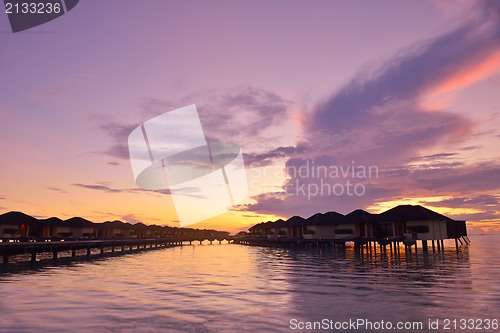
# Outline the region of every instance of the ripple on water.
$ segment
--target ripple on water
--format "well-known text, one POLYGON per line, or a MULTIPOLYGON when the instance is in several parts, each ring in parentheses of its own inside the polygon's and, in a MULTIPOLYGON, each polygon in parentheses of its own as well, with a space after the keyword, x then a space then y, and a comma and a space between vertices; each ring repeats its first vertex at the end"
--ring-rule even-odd
MULTIPOLYGON (((325 318, 336 320, 363 318, 374 320, 415 320, 426 321, 430 318, 466 317, 471 318, 494 318, 500 306, 500 287, 496 280, 500 273, 500 258, 497 248, 488 248, 488 242, 481 242, 481 236, 475 236, 470 247, 457 254, 453 251, 439 254, 420 255, 407 262, 404 258, 356 258, 351 248, 342 256, 330 249, 285 249, 252 247, 236 245, 190 246, 166 249, 93 261, 42 267, 35 270, 25 269, 7 271, 0 274, 0 332, 38 332, 41 326, 47 331, 58 332, 108 332, 289 332, 289 319, 318 320, 325 318)), ((499 237, 489 237, 488 241, 499 241, 499 237)))

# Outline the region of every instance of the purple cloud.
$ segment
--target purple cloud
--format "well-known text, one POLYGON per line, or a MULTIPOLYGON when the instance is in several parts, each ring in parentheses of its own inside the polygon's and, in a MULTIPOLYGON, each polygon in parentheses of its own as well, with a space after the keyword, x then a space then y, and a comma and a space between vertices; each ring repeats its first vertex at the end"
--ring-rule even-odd
POLYGON ((60 188, 56 187, 49 187, 48 189, 51 191, 63 194, 67 193, 66 191, 60 188))
MULTIPOLYGON (((105 184, 84 184, 76 183, 71 185, 86 189, 95 190, 104 192, 109 193, 127 193, 142 194, 146 194, 158 197, 160 195, 170 195, 171 193, 170 189, 158 190, 151 190, 140 188, 129 188, 121 189, 113 188, 105 184)), ((199 193, 199 189, 195 187, 185 187, 176 190, 176 193, 180 195, 194 197, 200 197, 195 193, 199 193)))
POLYGON ((97 190, 106 192, 111 193, 118 193, 122 192, 121 190, 110 188, 109 186, 103 185, 96 185, 82 184, 77 183, 71 185, 87 189, 97 190))
POLYGON ((461 141, 470 134, 474 125, 472 121, 457 113, 435 109, 431 112, 422 107, 421 99, 430 93, 450 85, 449 81, 457 75, 471 70, 500 51, 500 23, 498 11, 500 4, 496 2, 485 2, 467 22, 450 32, 429 41, 419 43, 397 55, 371 73, 361 73, 329 98, 318 104, 311 116, 306 118, 304 127, 309 144, 319 150, 361 161, 369 161, 378 165, 401 162, 417 155, 422 148, 432 147, 439 143, 461 141))
MULTIPOLYGON (((438 37, 415 45, 398 54, 374 71, 360 73, 330 97, 319 103, 303 121, 304 137, 306 149, 298 153, 291 148, 286 164, 287 170, 300 168, 308 161, 315 161, 316 165, 335 166, 348 166, 352 163, 365 166, 378 166, 380 177, 359 180, 366 186, 366 192, 361 196, 321 194, 307 198, 303 195, 290 196, 282 192, 263 193, 253 198, 257 202, 241 208, 245 210, 289 216, 299 213, 305 216, 318 211, 333 210, 344 212, 350 209, 367 207, 376 202, 388 201, 397 198, 495 191, 499 188, 500 168, 494 164, 466 166, 463 161, 457 161, 458 153, 446 152, 421 156, 421 151, 442 145, 453 147, 473 136, 474 122, 466 117, 451 110, 429 109, 422 102, 426 97, 463 87, 464 81, 457 82, 456 77, 474 71, 477 65, 487 63, 500 52, 500 2, 485 1, 467 21, 453 30, 438 37), (411 162, 419 162, 418 167, 409 167, 411 162)), ((290 173, 284 190, 291 184, 297 188, 299 182, 305 186, 318 187, 324 182, 330 186, 347 181, 355 181, 352 176, 342 177, 304 178, 290 173)), ((284 156, 280 152, 271 150, 267 153, 254 156, 265 161, 284 156)), ((469 146, 466 150, 475 150, 481 147, 469 146)))
POLYGON ((103 131, 112 139, 113 143, 108 149, 99 153, 106 155, 116 158, 123 159, 129 159, 129 153, 127 144, 128 140, 128 137, 131 132, 138 124, 125 124, 111 121, 107 121, 107 122, 99 124, 99 128, 103 131))
POLYGON ((279 147, 266 152, 260 153, 246 153, 244 154, 246 165, 250 166, 254 165, 258 167, 271 165, 276 159, 290 158, 301 153, 303 153, 309 148, 304 145, 298 145, 296 146, 279 147))
POLYGON ((289 108, 293 103, 273 92, 249 86, 241 86, 230 90, 220 90, 209 92, 201 92, 185 96, 177 100, 166 100, 155 98, 144 98, 139 105, 142 111, 138 115, 136 123, 128 124, 118 121, 103 120, 99 117, 93 117, 98 123, 98 127, 112 139, 112 146, 98 153, 121 159, 129 159, 127 141, 129 133, 141 122, 185 105, 196 104, 207 140, 212 141, 226 141, 235 143, 241 146, 245 152, 252 153, 257 146, 269 146, 269 142, 276 138, 269 129, 275 126, 279 126, 287 116, 289 108))

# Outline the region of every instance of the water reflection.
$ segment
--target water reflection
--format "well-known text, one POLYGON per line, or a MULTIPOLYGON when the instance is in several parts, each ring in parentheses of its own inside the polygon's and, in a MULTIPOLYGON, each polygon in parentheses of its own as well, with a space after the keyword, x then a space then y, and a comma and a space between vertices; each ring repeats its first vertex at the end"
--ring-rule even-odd
POLYGON ((315 321, 327 318, 339 321, 360 318, 373 320, 426 321, 431 318, 495 318, 500 307, 500 290, 495 278, 500 275, 500 263, 497 249, 491 246, 500 239, 497 235, 492 238, 472 238, 473 243, 458 254, 451 248, 444 253, 414 254, 412 260, 406 260, 406 256, 363 256, 351 249, 341 253, 329 248, 266 248, 237 245, 194 245, 141 253, 87 262, 74 262, 68 265, 47 266, 42 269, 0 274, 0 287, 3 293, 0 299, 0 332, 34 332, 43 327, 52 332, 124 331, 145 332, 289 332, 289 321, 293 318, 305 321, 315 321))

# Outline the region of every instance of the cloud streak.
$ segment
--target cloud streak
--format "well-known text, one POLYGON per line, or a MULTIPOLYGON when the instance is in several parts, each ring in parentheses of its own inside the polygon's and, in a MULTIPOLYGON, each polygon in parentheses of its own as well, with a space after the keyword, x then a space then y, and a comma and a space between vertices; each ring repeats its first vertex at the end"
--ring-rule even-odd
POLYGON ((60 188, 56 187, 49 187, 48 190, 59 193, 64 194, 68 193, 64 190, 60 188))
MULTIPOLYGON (((169 189, 159 190, 151 190, 140 188, 129 188, 121 189, 113 188, 105 184, 86 184, 76 183, 71 185, 73 186, 85 189, 99 191, 107 193, 120 194, 128 193, 135 194, 146 194, 151 195, 157 197, 160 195, 170 195, 171 191, 169 189)), ((179 195, 191 197, 200 198, 199 192, 200 192, 199 188, 193 187, 184 187, 176 190, 176 194, 179 195)))
POLYGON ((74 183, 76 184, 71 184, 74 186, 87 189, 96 190, 105 192, 110 193, 120 193, 124 191, 116 189, 115 189, 108 187, 110 186, 102 185, 94 185, 84 184, 74 183))

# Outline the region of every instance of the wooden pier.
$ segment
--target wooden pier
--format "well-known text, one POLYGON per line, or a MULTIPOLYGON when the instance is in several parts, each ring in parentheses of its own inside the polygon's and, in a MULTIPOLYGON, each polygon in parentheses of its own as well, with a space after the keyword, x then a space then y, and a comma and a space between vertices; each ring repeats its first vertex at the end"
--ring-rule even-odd
MULTIPOLYGON (((211 239, 187 239, 158 238, 154 239, 127 239, 105 240, 52 241, 30 242, 0 242, 0 254, 4 264, 8 264, 10 257, 18 255, 24 255, 28 254, 32 262, 36 262, 38 254, 46 253, 50 255, 53 260, 57 260, 60 253, 65 252, 71 253, 71 258, 84 256, 91 257, 96 249, 99 254, 103 254, 107 251, 109 253, 124 254, 132 252, 165 248, 190 244, 197 241, 201 245, 205 240, 210 243, 217 242, 221 244, 223 240, 211 239)), ((229 243, 233 242, 230 238, 225 240, 229 243)))
MULTIPOLYGON (((331 247, 342 250, 346 250, 346 243, 352 242, 356 251, 369 254, 376 254, 377 250, 381 253, 394 253, 398 255, 401 253, 401 248, 404 247, 406 253, 411 253, 413 248, 416 254, 419 250, 419 242, 423 253, 434 252, 444 252, 445 247, 443 239, 433 240, 421 240, 409 239, 403 236, 398 236, 394 237, 379 238, 363 237, 349 237, 337 239, 315 239, 293 238, 253 238, 249 237, 243 238, 233 238, 234 244, 265 246, 290 247, 304 246, 331 247), (430 251, 428 242, 432 243, 430 251)), ((466 236, 455 238, 455 246, 457 254, 460 250, 460 246, 470 244, 470 239, 466 236)))

